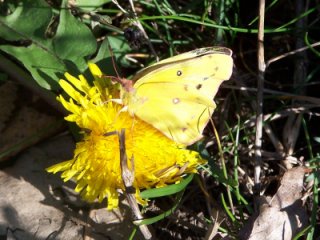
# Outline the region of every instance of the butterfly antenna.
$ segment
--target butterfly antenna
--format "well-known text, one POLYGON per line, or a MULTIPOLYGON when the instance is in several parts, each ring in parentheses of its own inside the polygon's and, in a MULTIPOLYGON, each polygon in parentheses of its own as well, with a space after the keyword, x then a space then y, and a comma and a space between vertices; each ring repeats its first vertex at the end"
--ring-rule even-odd
POLYGON ((108 46, 111 57, 112 63, 116 74, 119 79, 120 79, 120 76, 118 72, 114 57, 112 47, 111 49, 110 43, 108 40, 108 46))

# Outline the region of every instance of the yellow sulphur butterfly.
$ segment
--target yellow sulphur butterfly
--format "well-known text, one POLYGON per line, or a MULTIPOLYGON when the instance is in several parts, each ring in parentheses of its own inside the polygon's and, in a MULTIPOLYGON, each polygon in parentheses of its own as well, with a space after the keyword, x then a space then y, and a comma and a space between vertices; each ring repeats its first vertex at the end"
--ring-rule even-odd
POLYGON ((210 118, 216 106, 213 99, 217 92, 220 85, 224 80, 228 80, 232 73, 233 63, 231 50, 223 47, 208 47, 198 49, 188 52, 163 60, 140 71, 133 79, 134 85, 129 86, 131 81, 121 82, 125 90, 122 99, 129 113, 152 125, 168 137, 180 144, 189 145, 202 138, 202 133, 210 118))

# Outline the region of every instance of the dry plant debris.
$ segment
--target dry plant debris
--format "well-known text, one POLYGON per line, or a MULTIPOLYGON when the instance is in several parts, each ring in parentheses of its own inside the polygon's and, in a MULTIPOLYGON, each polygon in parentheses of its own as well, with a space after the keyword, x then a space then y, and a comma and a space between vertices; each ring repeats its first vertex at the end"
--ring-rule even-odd
POLYGON ((305 175, 305 167, 297 167, 291 169, 284 174, 279 187, 275 195, 272 197, 267 198, 263 197, 261 198, 260 213, 252 216, 244 227, 239 233, 240 239, 259 240, 290 240, 292 237, 306 226, 308 217, 301 200, 302 196, 304 175, 305 175))

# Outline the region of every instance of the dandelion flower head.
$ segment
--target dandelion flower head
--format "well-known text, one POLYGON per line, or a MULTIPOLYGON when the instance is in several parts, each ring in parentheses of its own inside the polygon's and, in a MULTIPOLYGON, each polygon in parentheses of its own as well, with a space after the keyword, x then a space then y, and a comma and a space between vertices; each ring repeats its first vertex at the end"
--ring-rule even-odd
POLYGON ((60 80, 59 84, 69 96, 68 100, 61 95, 57 98, 70 113, 65 119, 71 122, 75 122, 83 131, 83 139, 77 143, 73 159, 49 167, 47 171, 52 173, 61 172, 64 182, 74 178, 77 185, 75 190, 86 200, 90 202, 97 200, 101 202, 104 198, 108 198, 108 209, 118 208, 119 190, 124 190, 123 180, 121 176, 119 142, 117 132, 125 128, 125 139, 126 153, 129 158, 133 157, 134 165, 134 186, 136 190, 136 198, 140 204, 146 203, 139 197, 140 189, 146 189, 160 187, 179 182, 184 174, 197 172, 197 166, 206 162, 196 152, 188 150, 177 144, 150 125, 124 111, 124 106, 112 100, 120 96, 119 85, 104 77, 100 69, 94 64, 89 64, 89 68, 94 78, 92 87, 82 74, 77 78, 67 73, 65 74, 66 80, 60 80))

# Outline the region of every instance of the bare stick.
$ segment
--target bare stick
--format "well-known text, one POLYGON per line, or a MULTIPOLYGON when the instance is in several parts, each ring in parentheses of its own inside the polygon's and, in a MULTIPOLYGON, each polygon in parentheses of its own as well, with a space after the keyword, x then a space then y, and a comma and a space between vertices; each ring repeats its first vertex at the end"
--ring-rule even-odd
MULTIPOLYGON (((125 144, 125 129, 121 129, 121 132, 117 134, 119 138, 120 158, 121 170, 122 178, 125 188, 125 192, 127 200, 132 211, 137 221, 138 220, 144 219, 141 213, 135 197, 135 192, 136 192, 133 186, 134 178, 134 164, 133 157, 130 159, 131 163, 131 171, 128 166, 127 159, 125 144)), ((152 239, 152 235, 150 231, 147 226, 148 225, 140 225, 139 228, 145 239, 152 239)))
POLYGON ((310 46, 305 46, 294 50, 281 55, 268 60, 266 66, 268 66, 272 63, 279 60, 284 58, 298 53, 306 50, 310 49, 310 47, 316 47, 320 45, 320 42, 315 42, 317 43, 310 44, 310 46))
POLYGON ((263 122, 263 99, 264 77, 265 71, 264 48, 264 26, 265 4, 265 0, 259 0, 259 18, 258 41, 258 83, 257 87, 258 91, 257 93, 256 126, 255 149, 255 159, 256 159, 254 171, 255 194, 257 195, 260 194, 260 190, 261 186, 260 179, 262 161, 261 150, 262 144, 263 122))

